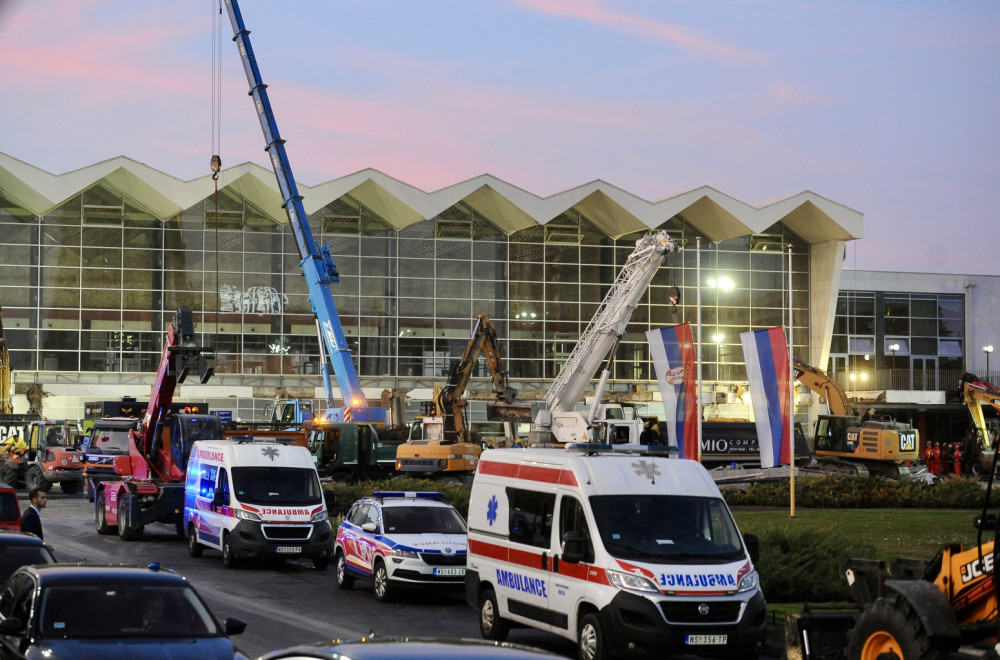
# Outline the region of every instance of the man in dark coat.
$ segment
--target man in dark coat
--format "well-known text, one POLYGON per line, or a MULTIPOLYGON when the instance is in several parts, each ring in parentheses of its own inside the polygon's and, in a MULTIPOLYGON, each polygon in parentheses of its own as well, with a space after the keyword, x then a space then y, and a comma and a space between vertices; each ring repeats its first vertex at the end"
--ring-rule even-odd
POLYGON ((30 507, 23 513, 20 524, 21 531, 32 533, 42 539, 43 535, 42 527, 40 519, 40 509, 44 508, 47 502, 47 496, 44 491, 37 487, 31 489, 28 494, 30 502, 30 507))

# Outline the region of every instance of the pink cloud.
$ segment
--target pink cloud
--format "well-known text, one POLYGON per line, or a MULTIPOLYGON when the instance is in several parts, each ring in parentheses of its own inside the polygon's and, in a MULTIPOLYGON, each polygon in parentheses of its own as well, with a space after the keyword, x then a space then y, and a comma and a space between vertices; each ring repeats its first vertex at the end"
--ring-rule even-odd
POLYGON ((595 0, 515 0, 516 3, 532 11, 585 21, 602 27, 669 42, 685 51, 743 64, 755 64, 765 60, 763 56, 732 46, 713 42, 703 38, 683 28, 608 9, 595 0))

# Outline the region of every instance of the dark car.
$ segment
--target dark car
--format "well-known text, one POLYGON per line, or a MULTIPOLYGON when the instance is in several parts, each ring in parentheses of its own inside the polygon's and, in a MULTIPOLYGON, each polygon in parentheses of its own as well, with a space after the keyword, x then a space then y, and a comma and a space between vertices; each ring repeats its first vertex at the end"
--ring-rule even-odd
POLYGON ((234 648, 228 636, 242 633, 247 624, 237 619, 227 619, 224 626, 219 624, 205 603, 186 579, 170 570, 162 570, 155 563, 147 566, 80 564, 51 564, 21 567, 11 576, 0 594, 0 657, 53 658, 141 658, 208 660, 212 659, 241 660, 247 657, 234 648))
POLYGON ((394 659, 417 660, 447 660, 473 658, 502 658, 512 660, 534 660, 563 657, 532 647, 509 643, 459 638, 452 639, 434 638, 373 638, 345 641, 328 641, 276 650, 259 657, 257 660, 386 660, 394 659))
POLYGON ((54 555, 41 539, 30 533, 10 531, 0 531, 0 584, 4 583, 19 567, 35 564, 49 564, 57 562, 54 555))

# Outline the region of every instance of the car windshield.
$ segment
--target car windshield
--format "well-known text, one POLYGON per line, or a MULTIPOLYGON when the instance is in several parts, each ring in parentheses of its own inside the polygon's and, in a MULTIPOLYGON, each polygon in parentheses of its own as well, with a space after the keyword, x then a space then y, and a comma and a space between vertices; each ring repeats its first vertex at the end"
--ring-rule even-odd
POLYGON ((217 637, 223 634, 205 605, 190 587, 183 585, 169 585, 145 586, 135 583, 110 583, 88 585, 75 584, 43 587, 40 602, 38 628, 42 637, 78 639, 87 638, 161 637, 217 637))
POLYGON ((39 545, 0 545, 0 583, 4 582, 19 568, 26 565, 55 563, 55 559, 51 552, 39 542, 39 545))
POLYGON ((745 557, 741 540, 734 522, 724 501, 716 498, 658 495, 593 496, 590 501, 600 537, 607 551, 616 558, 656 563, 728 563, 745 557))
POLYGON ((128 454, 129 430, 116 428, 112 429, 98 429, 96 428, 92 430, 92 438, 88 447, 88 451, 92 453, 117 454, 128 454))
POLYGON ((465 522, 455 509, 448 507, 387 506, 382 508, 383 524, 385 534, 418 534, 423 533, 446 534, 465 534, 467 530, 465 522))
POLYGON ((233 489, 239 501, 248 504, 270 505, 274 504, 289 505, 311 505, 323 502, 323 495, 315 469, 282 467, 234 467, 232 471, 233 489))

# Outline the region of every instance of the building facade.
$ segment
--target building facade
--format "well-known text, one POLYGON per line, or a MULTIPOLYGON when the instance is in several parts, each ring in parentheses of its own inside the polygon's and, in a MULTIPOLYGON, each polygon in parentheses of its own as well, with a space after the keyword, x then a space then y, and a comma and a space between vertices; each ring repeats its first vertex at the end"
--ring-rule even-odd
MULTIPOLYGON (((599 180, 544 199, 486 174, 429 194, 371 169, 311 187, 299 184, 316 241, 329 244, 341 278, 332 291, 366 396, 377 403, 385 393, 405 394, 412 407, 427 399, 465 350, 476 314, 488 314, 496 327, 512 385, 528 400, 542 398, 642 234, 664 228, 682 249, 669 255, 634 313, 615 358, 610 391, 658 415, 662 411, 644 334, 647 329, 686 322, 701 328, 704 401, 735 407, 719 414, 738 414, 740 403, 713 395, 746 383, 739 332, 794 323, 795 352, 816 364, 828 363, 845 243, 862 235, 862 214, 808 191, 757 208, 707 186, 653 203, 599 180)), ((0 153, 0 304, 14 374, 16 411, 28 405, 18 393, 37 383, 47 392, 46 415, 81 418, 84 400, 148 397, 170 319, 181 305, 195 309, 200 343, 217 351, 216 377, 205 385, 183 385, 175 398, 208 401, 212 409, 232 411, 234 419, 262 419, 265 405, 282 395, 322 399, 317 335, 298 256, 272 173, 252 162, 222 171, 217 186, 209 176, 184 182, 122 156, 57 176, 0 153)))

